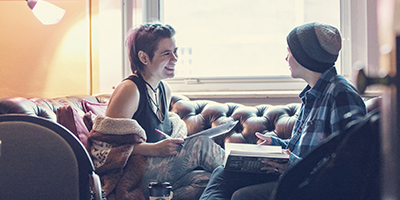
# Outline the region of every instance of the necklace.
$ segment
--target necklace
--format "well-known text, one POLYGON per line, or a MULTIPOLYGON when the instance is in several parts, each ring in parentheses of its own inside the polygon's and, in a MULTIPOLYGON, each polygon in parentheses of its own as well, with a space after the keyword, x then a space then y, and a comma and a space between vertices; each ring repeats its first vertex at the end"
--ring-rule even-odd
POLYGON ((162 94, 161 92, 159 97, 157 97, 158 89, 158 87, 157 87, 154 89, 148 82, 144 80, 142 76, 140 75, 139 77, 143 80, 145 84, 149 87, 154 94, 154 101, 153 99, 150 95, 147 89, 146 95, 147 93, 147 98, 150 104, 155 106, 154 107, 156 108, 155 113, 159 120, 162 121, 164 119, 164 115, 160 108, 159 100, 160 100, 162 94))
POLYGON ((149 85, 149 87, 153 92, 154 93, 156 94, 157 92, 158 88, 157 86, 155 90, 147 81, 143 80, 148 87, 149 85))

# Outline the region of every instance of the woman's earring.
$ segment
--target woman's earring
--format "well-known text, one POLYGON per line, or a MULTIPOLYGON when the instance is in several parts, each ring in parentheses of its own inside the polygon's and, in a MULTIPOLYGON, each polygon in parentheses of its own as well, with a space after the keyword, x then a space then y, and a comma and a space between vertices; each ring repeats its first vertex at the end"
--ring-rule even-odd
POLYGON ((147 61, 145 53, 143 51, 139 51, 138 54, 138 58, 139 56, 140 62, 141 60, 143 64, 147 64, 147 61))

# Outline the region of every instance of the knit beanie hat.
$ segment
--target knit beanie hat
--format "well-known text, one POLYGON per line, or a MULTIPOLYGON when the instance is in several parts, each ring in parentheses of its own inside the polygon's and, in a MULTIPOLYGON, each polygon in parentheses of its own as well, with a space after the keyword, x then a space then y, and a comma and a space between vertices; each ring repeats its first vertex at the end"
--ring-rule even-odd
POLYGON ((287 42, 290 50, 297 62, 306 68, 312 71, 322 73, 334 65, 338 57, 339 52, 341 48, 341 36, 338 30, 334 27, 329 25, 316 22, 308 23, 297 27, 292 30, 287 37, 287 42))

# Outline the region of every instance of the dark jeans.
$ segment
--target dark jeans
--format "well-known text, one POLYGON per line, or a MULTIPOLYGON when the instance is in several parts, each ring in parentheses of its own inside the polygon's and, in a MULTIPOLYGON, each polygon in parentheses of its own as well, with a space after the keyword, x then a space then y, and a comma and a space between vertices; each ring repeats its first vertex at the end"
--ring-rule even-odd
POLYGON ((214 170, 209 181, 207 186, 199 200, 230 200, 233 194, 235 193, 234 198, 237 199, 249 199, 249 195, 255 198, 266 199, 268 198, 278 179, 279 175, 277 174, 257 174, 249 173, 231 172, 225 171, 223 167, 221 166, 214 170))

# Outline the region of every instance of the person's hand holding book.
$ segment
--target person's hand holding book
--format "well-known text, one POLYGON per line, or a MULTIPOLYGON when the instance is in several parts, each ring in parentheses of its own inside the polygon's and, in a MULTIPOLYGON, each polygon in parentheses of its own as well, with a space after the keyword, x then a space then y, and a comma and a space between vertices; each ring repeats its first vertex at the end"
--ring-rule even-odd
MULTIPOLYGON (((260 161, 266 165, 260 169, 262 170, 266 170, 268 174, 269 173, 278 173, 282 174, 285 170, 287 166, 287 162, 278 162, 282 160, 272 159, 262 159, 264 160, 260 161)), ((286 154, 290 156, 291 153, 290 150, 286 149, 281 150, 286 154)))

